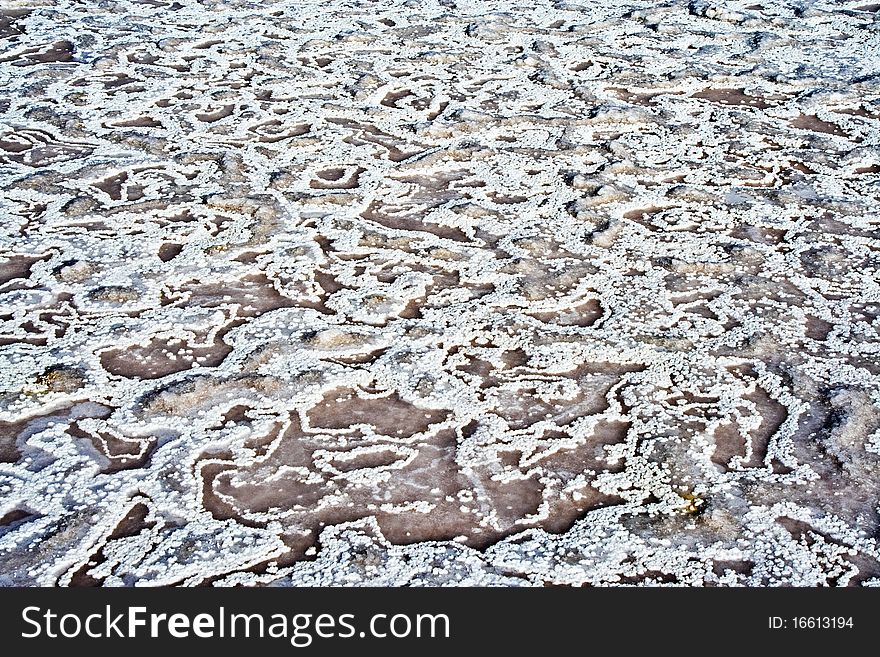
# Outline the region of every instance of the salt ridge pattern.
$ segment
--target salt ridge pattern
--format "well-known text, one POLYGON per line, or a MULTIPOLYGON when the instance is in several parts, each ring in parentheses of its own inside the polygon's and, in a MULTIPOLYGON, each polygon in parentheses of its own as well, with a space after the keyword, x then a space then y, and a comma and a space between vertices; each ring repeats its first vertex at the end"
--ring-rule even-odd
POLYGON ((877 533, 880 444, 880 215, 880 5, 851 2, 477 2, 25 0, 0 9, 0 205, 0 582, 7 585, 835 585, 880 585, 877 533))

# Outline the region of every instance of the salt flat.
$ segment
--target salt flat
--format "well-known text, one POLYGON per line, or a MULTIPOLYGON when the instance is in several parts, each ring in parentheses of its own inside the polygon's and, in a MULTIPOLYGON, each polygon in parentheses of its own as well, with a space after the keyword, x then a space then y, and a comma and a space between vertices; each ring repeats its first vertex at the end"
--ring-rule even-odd
POLYGON ((626 0, 556 2, 232 0, 24 0, 4 3, 0 16, 0 581, 4 585, 543 585, 879 585, 880 470, 880 5, 858 1, 635 2, 626 0))

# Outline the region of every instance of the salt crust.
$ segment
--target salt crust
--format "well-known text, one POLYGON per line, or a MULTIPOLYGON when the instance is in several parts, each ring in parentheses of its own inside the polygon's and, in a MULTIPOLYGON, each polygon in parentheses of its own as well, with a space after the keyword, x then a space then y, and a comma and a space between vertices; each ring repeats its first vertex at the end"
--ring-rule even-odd
POLYGON ((0 322, 0 580, 4 584, 213 585, 877 585, 880 412, 878 228, 878 15, 875 5, 847 2, 509 2, 113 1, 24 0, 5 3, 2 15, 2 75, 0 322))

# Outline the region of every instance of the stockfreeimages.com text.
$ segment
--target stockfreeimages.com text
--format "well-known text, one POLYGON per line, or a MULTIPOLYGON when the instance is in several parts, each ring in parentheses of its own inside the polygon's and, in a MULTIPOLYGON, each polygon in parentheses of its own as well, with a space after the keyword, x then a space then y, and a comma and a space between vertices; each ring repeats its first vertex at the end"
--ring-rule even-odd
POLYGON ((29 628, 20 635, 24 638, 50 637, 127 638, 150 637, 197 638, 270 638, 287 639, 294 647, 307 647, 317 638, 403 638, 407 637, 428 638, 450 638, 450 622, 447 614, 377 614, 370 616, 368 622, 358 623, 355 614, 336 614, 228 613, 224 606, 211 613, 200 613, 193 615, 182 613, 148 613, 146 607, 138 606, 127 607, 122 611, 114 611, 108 604, 101 613, 81 614, 67 613, 60 615, 49 609, 33 606, 22 609, 22 618, 29 628))

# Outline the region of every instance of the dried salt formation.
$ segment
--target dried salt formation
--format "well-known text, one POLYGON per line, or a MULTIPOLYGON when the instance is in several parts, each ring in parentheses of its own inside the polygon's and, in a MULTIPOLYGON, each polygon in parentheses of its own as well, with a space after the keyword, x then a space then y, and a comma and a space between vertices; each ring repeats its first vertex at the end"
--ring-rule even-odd
POLYGON ((880 495, 880 215, 880 5, 854 1, 651 2, 582 0, 566 2, 216 0, 19 0, 0 9, 0 187, 0 582, 9 585, 503 584, 879 585, 878 502, 880 495))

